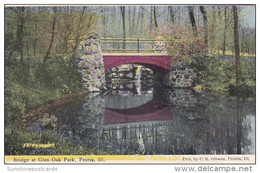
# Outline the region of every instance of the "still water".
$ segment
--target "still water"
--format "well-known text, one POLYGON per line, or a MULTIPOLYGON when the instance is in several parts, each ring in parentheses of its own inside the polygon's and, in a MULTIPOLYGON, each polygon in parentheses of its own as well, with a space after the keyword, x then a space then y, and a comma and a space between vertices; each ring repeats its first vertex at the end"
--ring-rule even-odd
MULTIPOLYGON (((53 130, 55 134, 63 138, 69 142, 79 145, 95 149, 97 152, 104 151, 114 154, 165 154, 163 155, 172 154, 255 154, 255 100, 237 100, 231 97, 219 97, 213 96, 203 93, 197 93, 188 89, 164 89, 160 87, 155 87, 139 81, 128 81, 122 85, 129 86, 113 90, 103 95, 89 94, 83 102, 77 105, 73 104, 66 107, 61 111, 55 113, 57 120, 57 127, 53 130)), ((40 131, 49 130, 41 127, 40 131)))

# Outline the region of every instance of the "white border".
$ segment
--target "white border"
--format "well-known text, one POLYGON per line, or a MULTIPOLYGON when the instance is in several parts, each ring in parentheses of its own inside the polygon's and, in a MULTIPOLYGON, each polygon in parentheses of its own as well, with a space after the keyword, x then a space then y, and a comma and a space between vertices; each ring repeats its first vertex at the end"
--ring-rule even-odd
MULTIPOLYGON (((7 167, 11 165, 4 165, 4 102, 4 20, 4 4, 36 4, 34 3, 43 4, 105 4, 165 4, 227 4, 256 4, 256 18, 259 19, 258 7, 260 0, 240 0, 242 1, 234 0, 210 0, 204 1, 184 0, 144 0, 140 1, 136 0, 127 1, 117 0, 97 0, 93 1, 83 0, 54 0, 44 0, 39 1, 31 0, 1 0, 1 11, 0 15, 1 25, 1 64, 1 80, 0 78, 1 83, 0 87, 1 93, 1 130, 1 145, 0 154, 1 168, 1 172, 7 172, 7 167)), ((150 172, 148 173, 156 172, 171 173, 175 172, 174 165, 97 165, 64 165, 60 166, 56 165, 54 166, 58 168, 58 172, 95 172, 105 172, 103 173, 111 172, 115 173, 130 172, 150 172)), ((260 172, 259 147, 256 148, 257 154, 256 162, 257 160, 257 165, 253 165, 253 172, 260 172)), ((258 118, 259 112, 259 108, 256 111, 256 127, 257 135, 259 136, 259 129, 258 127, 260 118, 258 118)), ((259 24, 260 23, 256 22, 256 28, 257 44, 259 40, 259 24)), ((259 83, 257 79, 256 83, 257 89, 257 101, 256 101, 258 108, 259 104, 259 100, 258 102, 259 94, 258 90, 259 88, 259 83)), ((257 45, 256 54, 258 57, 259 53, 258 44, 257 45)), ((257 77, 259 75, 259 68, 256 68, 257 77)), ((256 146, 259 146, 259 138, 257 136, 257 141, 256 146)), ((257 60, 257 67, 259 67, 259 60, 257 60)), ((194 165, 194 167, 198 167, 201 165, 194 165)), ((33 167, 32 165, 27 167, 33 167)))

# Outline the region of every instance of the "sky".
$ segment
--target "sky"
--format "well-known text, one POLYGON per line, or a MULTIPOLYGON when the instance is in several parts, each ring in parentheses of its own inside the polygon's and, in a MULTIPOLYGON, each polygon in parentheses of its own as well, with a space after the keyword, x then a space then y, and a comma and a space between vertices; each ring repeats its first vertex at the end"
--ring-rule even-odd
POLYGON ((244 25, 248 25, 248 27, 253 28, 255 27, 255 6, 251 5, 253 6, 243 6, 241 13, 241 15, 242 19, 246 19, 245 20, 241 20, 243 21, 242 24, 244 25))

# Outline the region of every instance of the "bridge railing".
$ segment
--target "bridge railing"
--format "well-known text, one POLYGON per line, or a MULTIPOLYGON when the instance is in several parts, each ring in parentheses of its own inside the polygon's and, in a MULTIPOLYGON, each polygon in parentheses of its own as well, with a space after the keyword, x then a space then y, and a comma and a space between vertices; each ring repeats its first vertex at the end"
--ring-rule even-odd
POLYGON ((151 53, 166 53, 166 49, 165 45, 164 40, 157 39, 137 38, 101 38, 101 44, 102 52, 105 53, 151 53))

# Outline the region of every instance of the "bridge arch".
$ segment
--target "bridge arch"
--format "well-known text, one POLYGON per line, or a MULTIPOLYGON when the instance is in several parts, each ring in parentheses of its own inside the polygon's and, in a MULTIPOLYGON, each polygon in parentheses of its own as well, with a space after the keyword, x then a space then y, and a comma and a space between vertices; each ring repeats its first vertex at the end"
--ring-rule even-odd
POLYGON ((170 71, 171 67, 171 60, 170 56, 166 55, 103 55, 103 56, 105 71, 106 72, 108 71, 114 67, 124 64, 137 64, 142 65, 156 71, 161 70, 163 70, 170 71))

